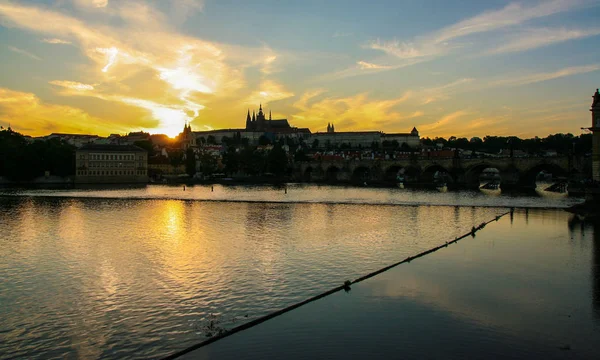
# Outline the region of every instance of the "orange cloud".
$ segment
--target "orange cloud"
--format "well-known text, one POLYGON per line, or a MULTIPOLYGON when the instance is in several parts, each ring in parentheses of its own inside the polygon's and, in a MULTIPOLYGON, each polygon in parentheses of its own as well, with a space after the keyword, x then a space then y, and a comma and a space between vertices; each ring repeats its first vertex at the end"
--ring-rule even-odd
POLYGON ((16 91, 4 88, 0 88, 0 119, 6 126, 10 123, 15 131, 21 131, 32 136, 46 135, 52 132, 86 133, 95 134, 106 134, 107 130, 126 132, 131 128, 125 127, 116 122, 109 123, 106 121, 91 115, 81 109, 69 106, 52 104, 46 103, 40 100, 35 94, 16 91))

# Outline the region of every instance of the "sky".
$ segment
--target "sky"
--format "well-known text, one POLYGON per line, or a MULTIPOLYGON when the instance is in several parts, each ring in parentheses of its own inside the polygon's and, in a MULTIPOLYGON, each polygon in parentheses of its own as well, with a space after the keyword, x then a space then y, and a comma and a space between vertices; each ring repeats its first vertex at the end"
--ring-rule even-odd
POLYGON ((275 118, 287 118, 292 126, 310 128, 312 132, 325 131, 328 123, 335 124, 336 131, 379 130, 387 133, 408 132, 416 126, 422 137, 545 136, 556 133, 582 134, 581 127, 590 126, 591 98, 600 81, 600 0, 546 0, 542 1, 458 0, 288 0, 245 1, 241 0, 28 0, 0 2, 0 125, 35 137, 55 132, 106 135, 140 130, 176 136, 188 121, 195 131, 226 128, 244 128, 247 111, 257 111, 260 104, 275 118))

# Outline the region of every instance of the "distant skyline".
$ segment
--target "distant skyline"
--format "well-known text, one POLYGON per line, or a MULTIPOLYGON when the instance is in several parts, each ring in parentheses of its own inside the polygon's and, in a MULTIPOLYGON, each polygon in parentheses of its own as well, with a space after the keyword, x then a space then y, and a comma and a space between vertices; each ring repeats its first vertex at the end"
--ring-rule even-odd
POLYGON ((409 132, 415 125, 423 136, 466 137, 491 135, 542 136, 559 132, 581 134, 580 127, 589 126, 591 97, 600 84, 600 1, 594 0, 502 1, 387 0, 368 2, 356 0, 251 1, 215 0, 131 1, 101 0, 0 0, 0 125, 34 136, 60 132, 106 135, 141 130, 173 136, 179 133, 187 120, 195 130, 244 127, 247 111, 257 110, 260 103, 277 118, 287 118, 292 125, 325 132, 328 123, 334 123, 337 131, 380 130, 387 132, 409 132))

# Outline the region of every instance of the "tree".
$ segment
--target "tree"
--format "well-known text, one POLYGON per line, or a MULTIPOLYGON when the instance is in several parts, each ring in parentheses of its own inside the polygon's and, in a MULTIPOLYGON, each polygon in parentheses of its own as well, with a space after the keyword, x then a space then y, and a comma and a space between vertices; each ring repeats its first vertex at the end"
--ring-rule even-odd
POLYGON ((183 163, 183 154, 181 151, 177 150, 172 150, 174 151, 169 152, 169 158, 171 165, 176 167, 182 165, 183 163))
POLYGON ((273 173, 278 175, 282 175, 286 171, 288 162, 287 155, 280 144, 276 144, 273 148, 269 153, 268 160, 269 171, 273 173))
POLYGON ((225 172, 229 174, 233 174, 237 172, 239 167, 240 159, 239 160, 239 155, 237 152, 230 148, 225 154, 223 159, 225 167, 225 172))
POLYGON ((259 145, 267 145, 271 144, 271 140, 266 136, 265 135, 261 135, 258 141, 259 145))
POLYGON ((312 143, 312 149, 317 149, 319 145, 319 141, 318 139, 314 139, 312 143))
POLYGON ((217 162, 216 158, 209 153, 208 154, 207 152, 200 155, 200 162, 201 170, 204 175, 208 175, 213 173, 216 171, 217 167, 217 162))
POLYGON ((295 152, 294 157, 294 161, 297 162, 308 161, 309 159, 304 150, 303 149, 299 149, 295 152))
POLYGON ((266 160, 264 154, 256 149, 251 147, 247 147, 242 151, 241 156, 241 165, 246 173, 251 175, 255 175, 263 173, 265 168, 266 160))
POLYGON ((150 140, 139 140, 141 141, 136 141, 135 140, 134 145, 139 147, 147 151, 149 157, 153 156, 155 153, 154 149, 153 144, 150 140))
POLYGON ((4 176, 15 181, 28 181, 43 175, 46 170, 52 174, 60 176, 69 176, 75 174, 75 147, 63 141, 56 139, 46 140, 37 140, 30 143, 26 140, 24 136, 11 130, 2 130, 0 133, 0 176, 4 176))
POLYGON ((207 144, 210 145, 214 145, 216 144, 216 140, 214 136, 213 135, 209 135, 207 138, 207 144))
POLYGON ((186 152, 186 157, 185 162, 186 172, 189 176, 193 177, 196 173, 196 156, 192 148, 188 148, 186 152))

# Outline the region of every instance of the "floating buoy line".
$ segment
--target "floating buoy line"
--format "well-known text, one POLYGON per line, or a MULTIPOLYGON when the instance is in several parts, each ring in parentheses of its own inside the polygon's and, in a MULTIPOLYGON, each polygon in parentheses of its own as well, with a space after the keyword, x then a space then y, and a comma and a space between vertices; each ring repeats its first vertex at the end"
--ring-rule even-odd
POLYGON ((328 296, 342 290, 349 292, 352 285, 368 279, 391 269, 397 266, 411 261, 437 251, 470 236, 475 237, 476 232, 483 229, 486 225, 494 221, 498 221, 502 217, 513 212, 510 211, 497 216, 493 219, 472 227, 471 231, 451 241, 447 241, 443 244, 409 257, 363 276, 358 278, 353 281, 347 280, 341 285, 305 300, 248 322, 223 332, 208 339, 165 357, 161 360, 168 360, 175 359, 205 346, 244 330, 251 328, 264 322, 307 304, 328 296))

